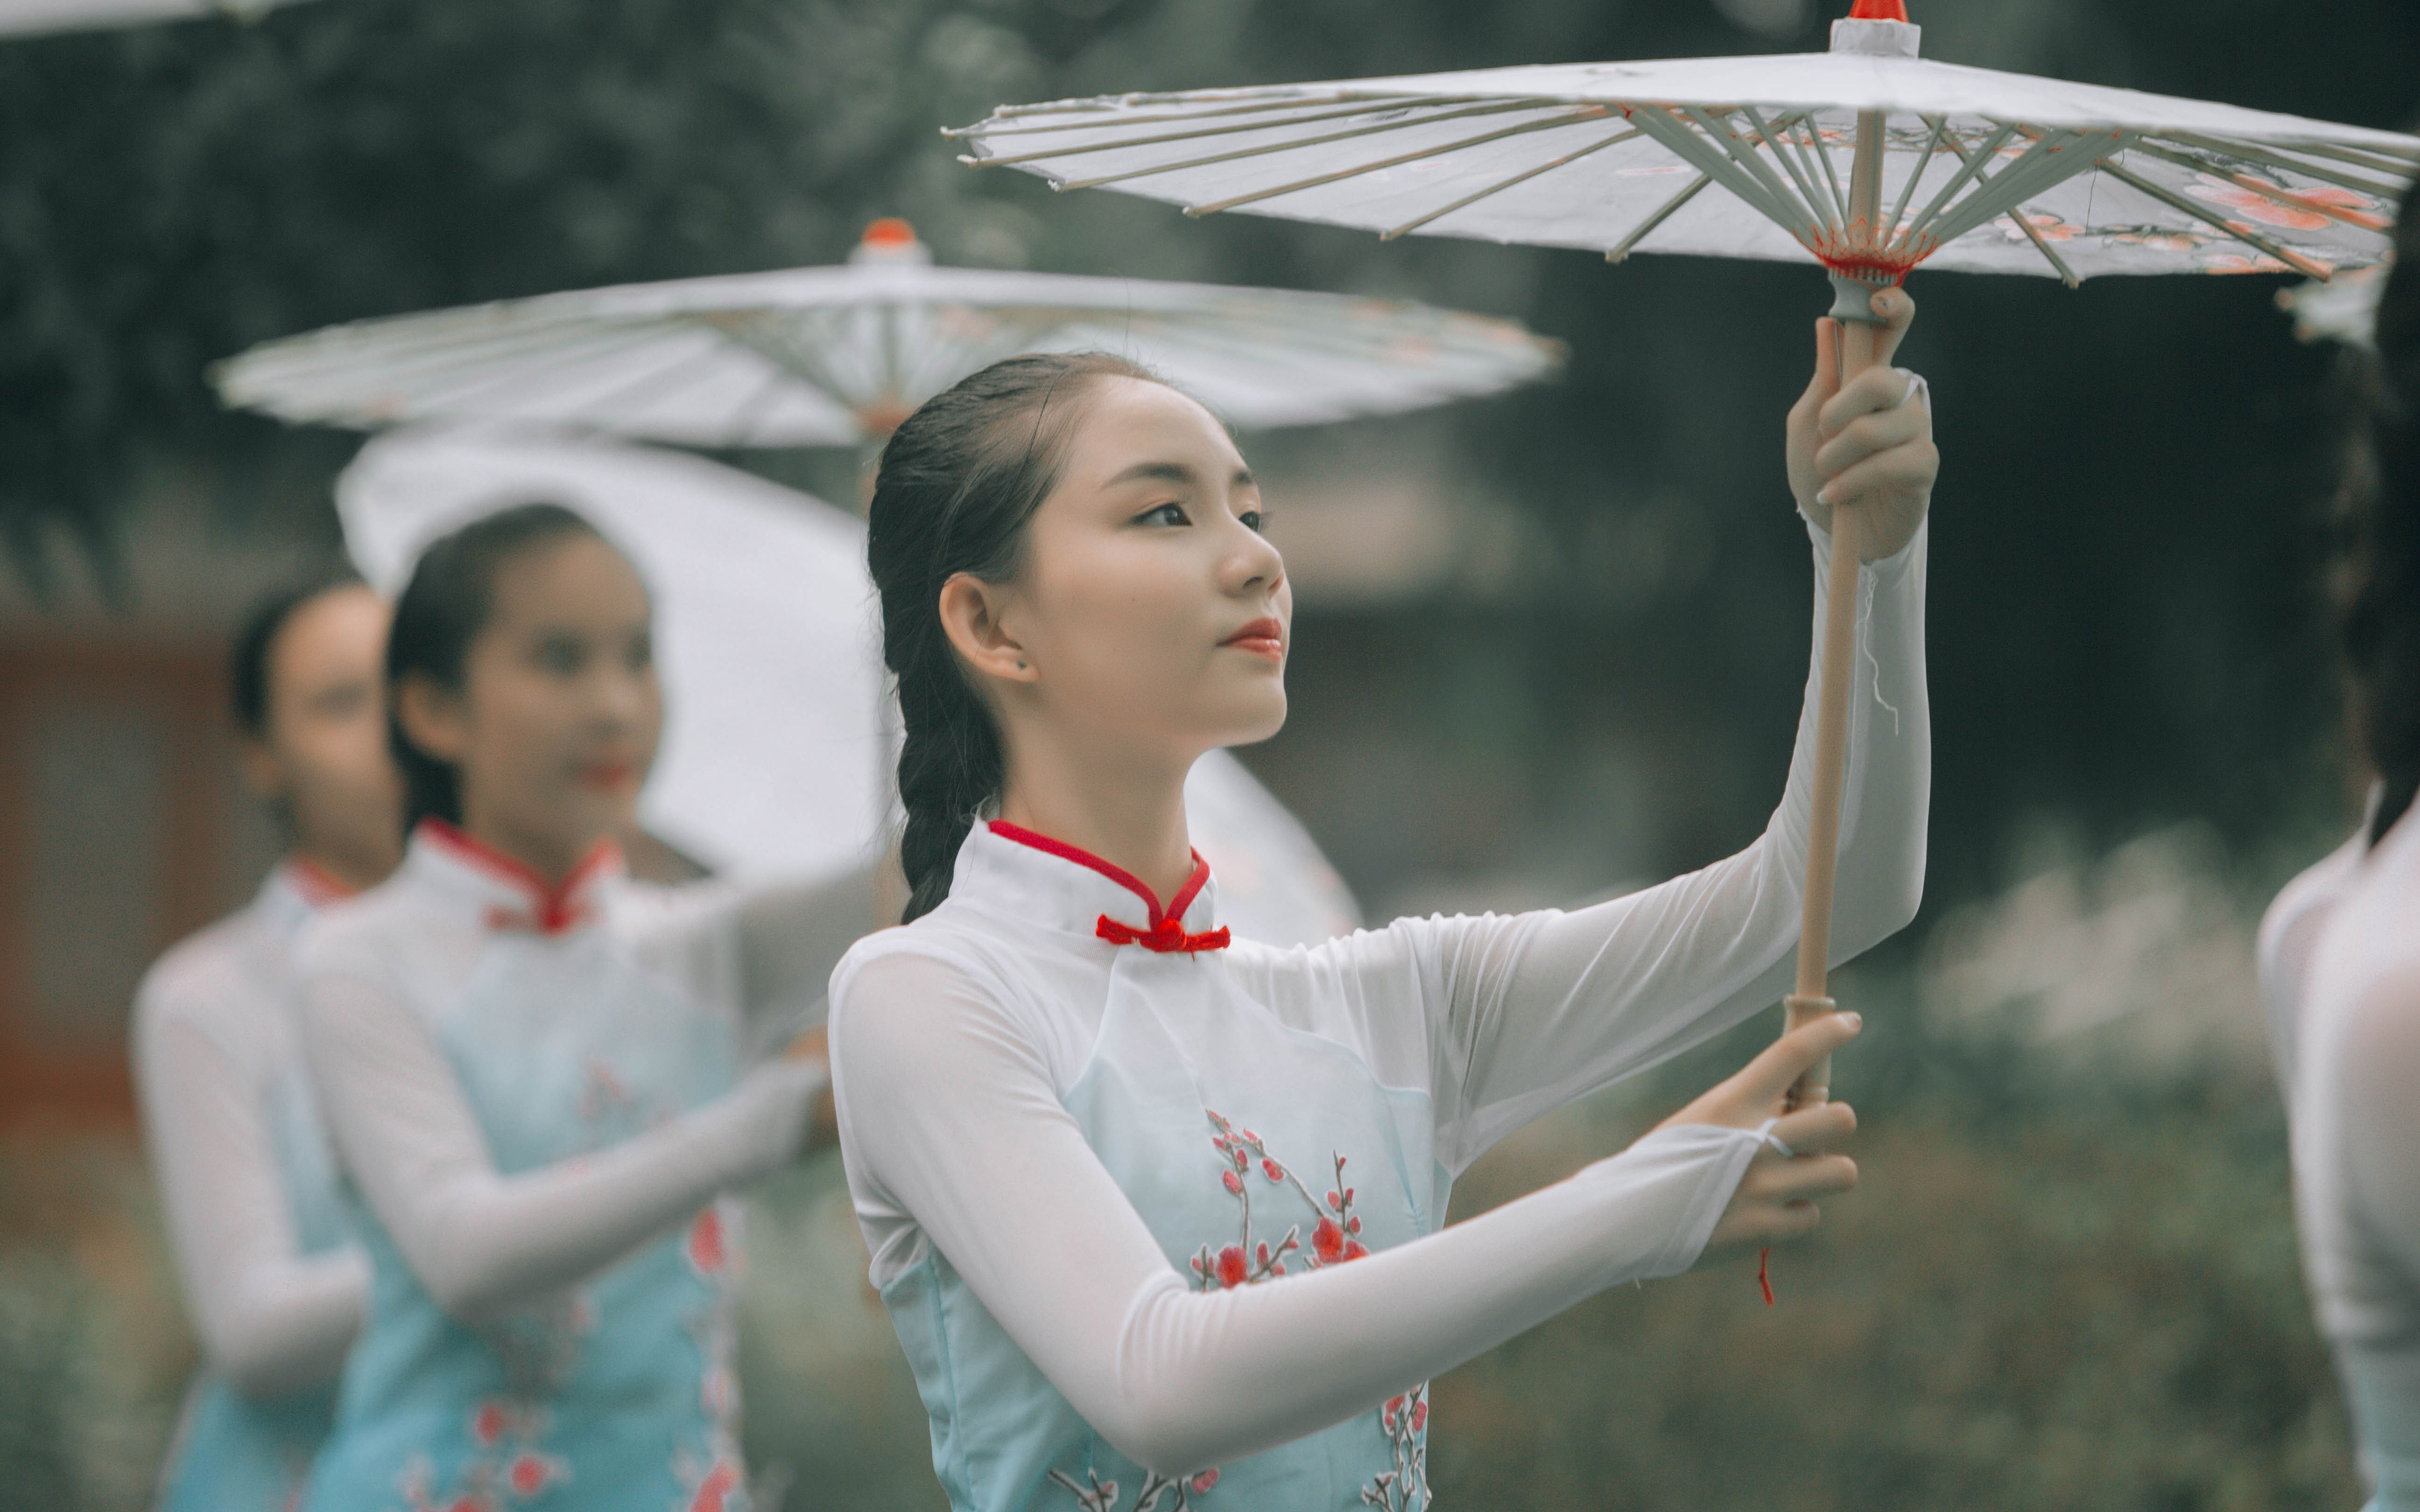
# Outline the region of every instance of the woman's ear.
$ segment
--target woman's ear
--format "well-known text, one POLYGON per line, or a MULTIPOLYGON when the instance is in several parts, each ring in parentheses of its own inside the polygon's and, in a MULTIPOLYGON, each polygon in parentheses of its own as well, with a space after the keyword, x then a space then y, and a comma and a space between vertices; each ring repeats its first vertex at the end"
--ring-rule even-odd
POLYGON ((273 805, 282 803, 287 795, 289 779, 286 764, 268 739, 246 734, 240 737, 238 748, 240 771, 244 784, 257 798, 273 805))
POLYGON ((974 672, 1008 682, 1030 683, 1040 679, 1024 649, 1003 626, 1001 616, 1007 592, 1003 586, 987 583, 971 574, 963 572, 953 575, 941 588, 938 608, 944 630, 957 654, 974 672))
POLYGON ((461 695, 423 673, 407 673, 393 693, 396 717, 407 739, 415 748, 437 761, 458 765, 464 760, 469 741, 467 711, 461 695))

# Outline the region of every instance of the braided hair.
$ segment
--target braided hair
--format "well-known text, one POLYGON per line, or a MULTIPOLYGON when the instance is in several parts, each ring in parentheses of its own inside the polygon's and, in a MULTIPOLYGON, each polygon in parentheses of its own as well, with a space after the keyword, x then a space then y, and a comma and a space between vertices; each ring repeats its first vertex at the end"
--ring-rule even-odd
POLYGON ((2344 536, 2336 578, 2336 629, 2347 673, 2350 723, 2354 739, 2383 782, 2383 797, 2369 838, 2375 842, 2409 809, 2420 785, 2420 188, 2407 193, 2396 236, 2396 259, 2378 307, 2369 424, 2347 471, 2342 492, 2344 536))
POLYGON ((996 719, 952 647, 938 611, 941 588, 959 573, 994 584, 1012 580, 1021 569, 1028 524, 1056 484, 1085 392, 1105 377, 1161 380, 1125 358, 1096 353, 1028 355, 995 363, 924 403, 894 431, 883 451, 869 508, 868 561, 880 598, 885 662, 895 680, 905 733, 896 775, 906 818, 900 856, 910 893, 902 922, 927 913, 949 896, 956 852, 981 813, 1000 799, 1005 758, 996 719))

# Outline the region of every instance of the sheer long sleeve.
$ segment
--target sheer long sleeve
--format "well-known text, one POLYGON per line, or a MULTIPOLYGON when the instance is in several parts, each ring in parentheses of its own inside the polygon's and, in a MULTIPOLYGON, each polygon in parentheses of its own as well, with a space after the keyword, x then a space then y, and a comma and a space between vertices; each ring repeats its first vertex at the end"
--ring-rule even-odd
POLYGON ((892 920, 882 917, 879 864, 833 875, 764 882, 703 882, 668 888, 640 889, 621 926, 641 956, 659 963, 702 996, 733 1000, 749 1025, 749 1043, 760 1055, 772 1053, 823 1018, 826 985, 840 959, 856 940, 892 920))
POLYGON ((2369 1249, 2397 1274, 2401 1297, 2420 1296, 2420 1099, 2411 1094, 2414 1079, 2420 1076, 2420 959, 2406 951, 2400 963, 2369 976, 2347 1015, 2335 1066, 2327 1069, 2341 1099, 2341 1201, 2369 1249))
POLYGON ((1668 1129, 1560 1183, 1427 1238, 1271 1285, 1206 1293, 1187 1288, 1059 1100, 1047 1067, 1028 1036, 955 966, 898 953, 861 967, 832 1026, 843 1135, 861 1214, 910 1216, 1020 1348, 1094 1428, 1133 1460, 1180 1473, 1274 1446, 1350 1417, 1617 1283, 1674 1273, 1695 1262, 1756 1147, 1753 1134, 1702 1127, 1668 1129))
POLYGON ((362 1321, 367 1285, 367 1262, 351 1247, 309 1255, 302 1252, 260 1088, 235 1057, 209 1033, 186 1019, 147 1007, 136 1023, 135 1068, 151 1157, 161 1188, 182 1289, 210 1368, 248 1396, 275 1395, 334 1381, 362 1321))
MULTIPOLYGON (((1333 975, 1335 995, 1370 1005, 1359 1035, 1385 1054, 1406 1031, 1386 1018, 1407 996, 1426 1005, 1425 1042, 1400 1053, 1425 1056, 1439 1117, 1438 1158, 1457 1173, 1494 1142, 1552 1108, 1683 1052, 1777 1001, 1789 990, 1801 921, 1821 658, 1813 658, 1786 789, 1763 833, 1745 849, 1709 867, 1630 895, 1571 912, 1407 919, 1316 948, 1311 967, 1333 975)), ((1921 901, 1929 804, 1930 740, 1923 641, 1927 527, 1896 557, 1861 568, 1859 620, 1830 959, 1844 962, 1907 925, 1921 901)), ((1824 616, 1829 539, 1814 532, 1817 641, 1824 616)), ((1408 1072, 1382 1064, 1380 1072, 1400 1083, 1408 1072)), ((1284 992, 1281 973, 1264 990, 1284 992)))
POLYGON ((529 1172, 499 1174, 452 1068, 417 1012, 393 994, 359 976, 322 972, 307 981, 304 1008, 304 1043, 337 1147, 360 1191, 433 1299, 457 1318, 477 1319, 510 1310, 605 1267, 686 1219, 716 1193, 769 1172, 799 1153, 811 1103, 827 1083, 820 1064, 776 1059, 755 1068, 731 1093, 607 1149, 529 1172))

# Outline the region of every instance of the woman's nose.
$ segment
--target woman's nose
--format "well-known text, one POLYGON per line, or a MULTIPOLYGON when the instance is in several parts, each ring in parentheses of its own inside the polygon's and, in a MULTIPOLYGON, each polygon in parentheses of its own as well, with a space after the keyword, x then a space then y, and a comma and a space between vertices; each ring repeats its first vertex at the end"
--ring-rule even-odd
POLYGON ((1235 520, 1231 527, 1239 538, 1222 562, 1221 587, 1230 594, 1273 591, 1284 578, 1282 556, 1265 535, 1235 520))

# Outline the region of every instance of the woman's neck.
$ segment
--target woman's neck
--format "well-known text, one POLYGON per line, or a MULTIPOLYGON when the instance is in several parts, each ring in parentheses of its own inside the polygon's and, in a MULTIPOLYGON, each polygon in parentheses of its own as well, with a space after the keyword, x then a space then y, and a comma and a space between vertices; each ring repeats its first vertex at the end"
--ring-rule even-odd
POLYGON ((1184 803, 1184 785, 1189 764, 1063 748, 1017 750, 1012 746, 1001 796, 1001 819, 1087 851, 1135 874, 1164 900, 1173 897, 1191 876, 1192 860, 1184 803))
POLYGON ((461 828, 473 839, 530 869, 551 887, 559 887, 606 837, 602 835, 556 833, 512 823, 508 816, 483 808, 466 796, 461 828))

